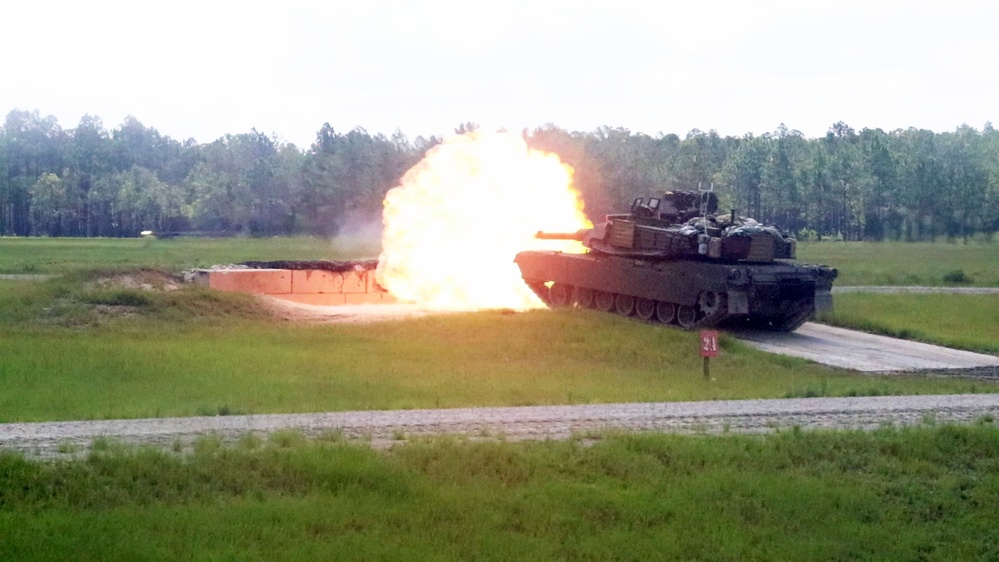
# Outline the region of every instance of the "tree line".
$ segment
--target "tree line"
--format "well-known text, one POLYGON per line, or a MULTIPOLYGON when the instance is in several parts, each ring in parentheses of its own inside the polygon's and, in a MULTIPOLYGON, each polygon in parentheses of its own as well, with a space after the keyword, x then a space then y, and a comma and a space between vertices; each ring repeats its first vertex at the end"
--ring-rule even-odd
MULTIPOLYGON (((96 116, 84 116, 74 129, 62 129, 54 117, 16 110, 9 113, 0 129, 0 235, 136 237, 141 231, 331 235, 357 224, 378 220, 385 192, 441 138, 371 135, 361 127, 342 134, 324 123, 309 148, 300 148, 256 131, 222 137, 208 144, 174 140, 130 117, 109 131, 96 116)), ((667 190, 713 188, 727 208, 806 237, 858 240, 965 238, 999 232, 999 133, 988 123, 980 131, 964 125, 946 134, 912 128, 903 130, 854 129, 842 122, 833 124, 824 137, 811 139, 782 125, 768 135, 721 136, 714 131, 651 136, 605 126, 590 132, 572 132, 550 125, 521 132, 529 146, 556 153, 575 169, 575 179, 591 219, 623 210, 635 196, 667 190)), ((476 125, 466 122, 454 132, 473 130, 476 125)))

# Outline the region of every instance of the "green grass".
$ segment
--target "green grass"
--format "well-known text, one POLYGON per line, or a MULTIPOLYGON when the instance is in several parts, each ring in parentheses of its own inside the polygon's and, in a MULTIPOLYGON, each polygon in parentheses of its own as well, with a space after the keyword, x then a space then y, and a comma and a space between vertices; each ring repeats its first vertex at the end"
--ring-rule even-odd
POLYGON ((92 282, 59 279, 44 283, 8 283, 0 296, 0 388, 1 422, 321 411, 758 398, 809 395, 848 395, 989 392, 999 389, 996 384, 933 378, 872 378, 792 358, 763 353, 723 334, 721 356, 712 361, 712 380, 703 380, 695 333, 649 325, 587 310, 537 311, 519 314, 491 311, 366 324, 296 325, 267 317, 250 296, 209 291, 189 286, 168 293, 92 286, 92 282))
MULTIPOLYGON (((797 396, 882 395, 997 391, 997 384, 933 378, 875 378, 757 351, 723 334, 722 356, 712 361, 712 381, 703 381, 695 334, 648 325, 590 311, 539 311, 517 314, 492 311, 361 325, 295 325, 268 317, 251 296, 216 292, 181 284, 178 291, 153 291, 97 283, 129 265, 95 272, 81 265, 110 259, 129 245, 191 251, 211 249, 219 255, 256 257, 296 246, 299 252, 317 240, 86 240, 4 239, 0 245, 41 244, 36 257, 59 255, 49 271, 69 272, 45 283, 0 280, 0 422, 377 409, 728 399, 797 396)), ((833 322, 996 353, 994 335, 999 328, 994 296, 839 294, 833 322)), ((132 269, 128 276, 155 284, 172 282, 164 272, 132 269)), ((141 262, 136 254, 120 263, 141 262)), ((912 245, 916 252, 934 245, 912 245)))
POLYGON ((986 353, 999 354, 999 294, 982 295, 928 294, 879 294, 846 293, 836 295, 833 311, 821 314, 820 320, 825 323, 886 335, 986 353))
MULTIPOLYGON (((346 442, 335 433, 313 441, 288 431, 227 446, 211 435, 199 439, 192 454, 127 448, 105 439, 96 441, 84 460, 41 462, 0 451, 0 560, 175 560, 179 559, 318 560, 985 560, 998 559, 999 431, 985 418, 973 427, 932 426, 861 433, 787 431, 768 436, 593 435, 563 442, 515 443, 446 439, 401 441, 385 452, 346 442)), ((0 240, 0 273, 65 273, 43 283, 0 281, 0 422, 397 408, 997 391, 996 384, 920 377, 868 377, 757 351, 724 334, 709 382, 702 378, 696 335, 587 311, 484 312, 361 325, 294 325, 269 318, 252 297, 184 286, 172 292, 96 283, 110 275, 89 269, 182 268, 255 259, 336 259, 359 255, 330 251, 328 242, 313 240, 0 240)), ((940 284, 958 270, 975 285, 998 285, 996 246, 802 244, 802 259, 833 264, 844 272, 840 284, 940 284)), ((836 320, 995 353, 996 297, 838 294, 836 320)), ((170 281, 161 271, 132 271, 129 276, 154 283, 170 281)), ((59 452, 74 455, 76 447, 65 442, 59 452)))
POLYGON ((811 263, 823 263, 837 268, 840 274, 835 283, 840 286, 863 285, 902 285, 999 287, 999 243, 912 243, 890 242, 879 243, 857 242, 813 242, 799 244, 797 254, 799 260, 811 263))
POLYGON ((583 441, 503 443, 441 439, 397 445, 386 451, 334 442, 250 439, 229 448, 209 438, 190 456, 109 446, 81 461, 33 462, 11 454, 0 455, 0 548, 5 560, 216 560, 926 560, 993 560, 998 556, 999 432, 990 422, 970 427, 944 426, 838 433, 789 431, 767 436, 607 435, 591 444, 583 441))
POLYGON ((379 242, 341 237, 334 240, 306 237, 242 238, 213 239, 207 238, 180 238, 161 240, 149 238, 115 239, 91 238, 20 238, 0 237, 0 273, 17 274, 50 274, 82 269, 107 268, 131 269, 136 268, 155 268, 176 271, 191 268, 248 261, 341 259, 364 257, 376 257, 380 252, 379 242))
MULTIPOLYGON (((183 269, 253 260, 302 259, 342 259, 377 256, 380 250, 378 241, 340 237, 332 240, 304 237, 206 239, 202 238, 152 239, 0 238, 0 273, 59 273, 79 269, 108 268, 154 268, 178 271, 183 269)), ((926 285, 937 286, 958 285, 999 287, 999 243, 907 243, 813 242, 798 244, 798 256, 801 261, 828 264, 840 269, 839 285, 926 285)))

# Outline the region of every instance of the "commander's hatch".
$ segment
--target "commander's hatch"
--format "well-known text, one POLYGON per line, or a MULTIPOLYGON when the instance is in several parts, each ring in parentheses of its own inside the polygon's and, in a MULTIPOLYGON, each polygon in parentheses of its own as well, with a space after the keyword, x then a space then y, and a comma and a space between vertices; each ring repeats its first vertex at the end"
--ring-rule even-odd
POLYGON ((631 207, 631 214, 638 217, 654 217, 658 216, 658 211, 661 203, 661 199, 656 197, 638 197, 633 200, 631 207))

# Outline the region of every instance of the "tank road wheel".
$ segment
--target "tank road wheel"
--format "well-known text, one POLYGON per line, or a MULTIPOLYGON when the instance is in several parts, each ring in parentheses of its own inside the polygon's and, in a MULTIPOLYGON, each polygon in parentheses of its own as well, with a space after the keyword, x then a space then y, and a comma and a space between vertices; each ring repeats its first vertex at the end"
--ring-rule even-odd
POLYGON ((550 305, 549 293, 549 289, 543 280, 531 279, 524 278, 525 283, 546 305, 550 305))
POLYGON ((594 290, 581 287, 576 287, 574 300, 580 308, 592 308, 594 305, 594 290))
POLYGON ((597 291, 595 294, 595 308, 604 312, 610 312, 614 306, 614 294, 602 291, 597 291))
POLYGON ((625 316, 631 316, 635 311, 635 299, 632 295, 618 294, 615 298, 615 311, 619 314, 625 316))
POLYGON ((572 287, 562 283, 553 283, 549 289, 549 300, 552 307, 565 307, 571 304, 571 300, 570 299, 573 292, 572 287))
POLYGON ((677 309, 677 322, 683 329, 690 329, 696 323, 697 317, 697 311, 693 306, 685 305, 680 305, 677 309))
POLYGON ((656 302, 652 300, 644 298, 638 298, 635 304, 636 315, 642 320, 646 321, 650 321, 654 318, 656 311, 656 302))
POLYGON ((672 324, 676 318, 676 307, 673 303, 665 302, 657 302, 655 311, 657 319, 664 324, 672 324))

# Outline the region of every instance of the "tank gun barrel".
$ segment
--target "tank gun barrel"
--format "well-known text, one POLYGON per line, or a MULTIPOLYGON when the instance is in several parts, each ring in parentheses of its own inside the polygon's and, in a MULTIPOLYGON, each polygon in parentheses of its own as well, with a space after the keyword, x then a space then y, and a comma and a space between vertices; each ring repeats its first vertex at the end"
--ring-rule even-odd
POLYGON ((548 240, 568 240, 583 241, 591 229, 582 229, 575 232, 552 232, 538 231, 535 235, 535 239, 548 240))

